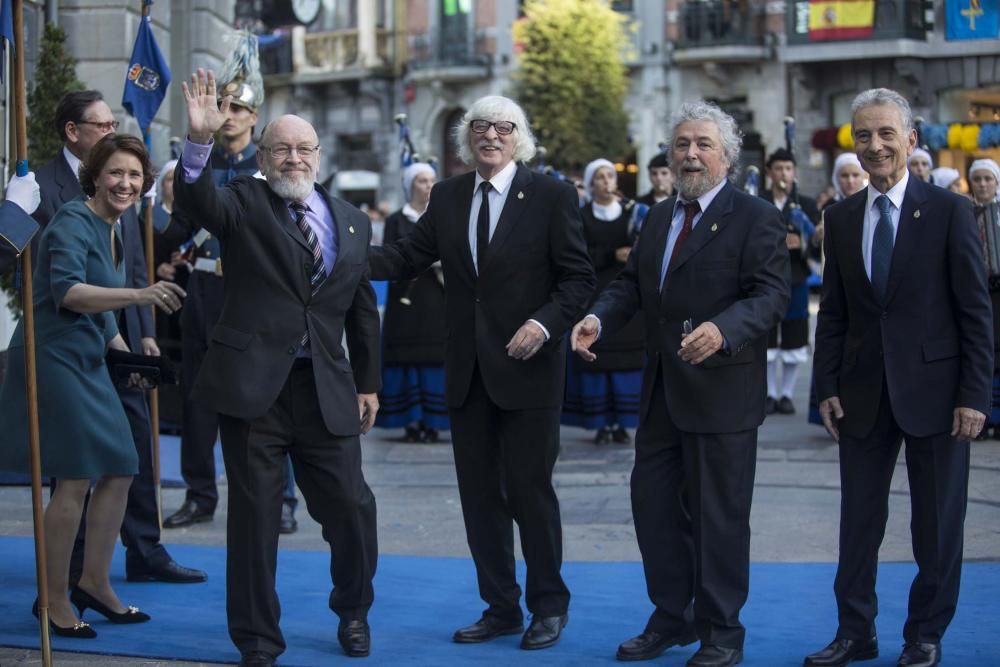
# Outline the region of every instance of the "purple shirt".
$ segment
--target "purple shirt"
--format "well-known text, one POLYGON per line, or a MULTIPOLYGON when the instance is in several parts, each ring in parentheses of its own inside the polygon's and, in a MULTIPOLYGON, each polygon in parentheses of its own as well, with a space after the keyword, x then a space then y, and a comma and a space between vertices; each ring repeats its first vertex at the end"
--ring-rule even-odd
MULTIPOLYGON (((314 189, 303 203, 307 206, 306 221, 315 233, 320 246, 327 274, 330 274, 337 258, 339 243, 335 221, 331 211, 320 193, 314 189)), ((192 183, 197 180, 208 163, 214 143, 200 144, 186 139, 181 159, 185 183, 192 183)), ((294 221, 295 215, 289 206, 290 202, 286 200, 289 216, 294 221)))

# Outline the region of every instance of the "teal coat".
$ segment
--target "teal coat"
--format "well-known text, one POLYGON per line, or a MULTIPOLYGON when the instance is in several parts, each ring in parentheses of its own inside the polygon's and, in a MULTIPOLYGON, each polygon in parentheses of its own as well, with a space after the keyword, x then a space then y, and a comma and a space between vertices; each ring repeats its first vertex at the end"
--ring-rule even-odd
MULTIPOLYGON (((113 288, 124 286, 124 264, 114 265, 109 240, 108 224, 87 208, 82 197, 64 204, 41 235, 33 284, 40 443, 43 476, 61 479, 80 479, 114 475, 132 475, 138 471, 138 460, 127 419, 104 362, 108 342, 119 333, 113 313, 81 314, 59 307, 68 289, 78 283, 113 288)), ((29 472, 23 322, 17 325, 9 349, 9 365, 0 394, 0 470, 29 472)), ((122 258, 121 237, 117 235, 117 257, 122 258)))

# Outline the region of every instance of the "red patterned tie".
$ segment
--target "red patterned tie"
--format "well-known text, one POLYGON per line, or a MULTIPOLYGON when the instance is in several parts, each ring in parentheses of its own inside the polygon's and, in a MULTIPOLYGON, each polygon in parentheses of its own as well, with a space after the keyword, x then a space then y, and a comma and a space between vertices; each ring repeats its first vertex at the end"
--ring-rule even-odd
POLYGON ((696 201, 684 203, 683 207, 685 216, 682 227, 673 247, 671 255, 671 266, 680 248, 692 230, 693 222, 694 218, 700 210, 700 202, 696 201))

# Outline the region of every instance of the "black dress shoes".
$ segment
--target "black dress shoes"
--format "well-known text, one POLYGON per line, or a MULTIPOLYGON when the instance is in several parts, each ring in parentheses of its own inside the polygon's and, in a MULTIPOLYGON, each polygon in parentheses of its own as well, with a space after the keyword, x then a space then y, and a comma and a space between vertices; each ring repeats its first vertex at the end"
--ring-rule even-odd
POLYGON ((281 516, 279 526, 279 534, 294 534, 297 530, 297 521, 294 516, 294 510, 291 504, 283 502, 281 516))
POLYGON ((649 660, 657 657, 672 646, 685 646, 697 641, 697 636, 692 628, 677 635, 667 635, 647 630, 641 634, 620 644, 615 657, 621 661, 638 661, 649 660))
POLYGON ((794 404, 790 398, 786 396, 782 396, 776 404, 776 412, 780 414, 789 415, 795 414, 796 410, 794 404))
POLYGON ((804 661, 804 667, 843 667, 855 661, 861 661, 875 659, 879 655, 877 637, 872 637, 864 640, 836 639, 820 651, 807 656, 804 661))
POLYGON ((339 642, 347 656, 352 657, 365 657, 369 655, 370 651, 370 629, 367 621, 357 620, 352 620, 347 622, 341 622, 339 626, 337 636, 339 642))
MULTIPOLYGON (((56 624, 49 617, 49 626, 52 632, 60 636, 72 638, 89 639, 96 638, 97 634, 88 623, 80 621, 71 626, 64 627, 56 624)), ((32 613, 37 619, 39 616, 39 606, 37 597, 32 608, 32 613)))
POLYGON ((941 650, 939 644, 915 642, 907 642, 904 646, 903 650, 897 663, 897 667, 933 667, 939 664, 941 657, 941 650))
POLYGON ((252 651, 242 655, 240 660, 239 667, 273 667, 275 663, 275 658, 267 653, 259 651, 252 651))
POLYGON ((743 661, 743 651, 740 649, 736 649, 703 643, 699 649, 686 664, 689 667, 732 667, 743 661))
POLYGON ((77 607, 81 620, 85 611, 89 608, 101 614, 114 624, 128 624, 143 623, 149 621, 152 617, 133 606, 127 606, 124 612, 116 612, 92 595, 77 585, 70 592, 70 602, 77 607))
POLYGON ((161 566, 150 568, 130 567, 126 566, 126 579, 130 582, 194 583, 201 583, 207 581, 207 574, 203 571, 182 566, 171 559, 161 566))
POLYGON ((568 613, 558 616, 544 617, 533 615, 528 628, 525 632, 520 643, 520 649, 531 650, 548 648, 556 644, 560 638, 561 632, 568 622, 568 613))
POLYGON ((212 521, 214 513, 200 508, 193 500, 185 500, 180 509, 163 521, 163 528, 177 528, 192 525, 198 523, 212 521))
POLYGON ((767 396, 765 400, 765 415, 775 414, 777 411, 777 401, 773 397, 767 396))
POLYGON ((479 643, 489 641, 501 636, 520 634, 524 631, 523 620, 507 621, 491 615, 483 615, 478 621, 471 625, 458 629, 453 636, 453 641, 457 643, 479 643))

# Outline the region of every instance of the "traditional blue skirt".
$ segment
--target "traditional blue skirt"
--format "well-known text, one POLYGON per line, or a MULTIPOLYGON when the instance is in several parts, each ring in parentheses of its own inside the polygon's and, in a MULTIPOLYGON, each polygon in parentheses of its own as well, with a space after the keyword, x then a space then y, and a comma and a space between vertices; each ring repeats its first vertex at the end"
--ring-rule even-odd
POLYGON ((804 283, 790 288, 790 298, 784 320, 789 320, 808 319, 809 315, 809 289, 808 284, 804 283))
POLYGON ((1000 425, 1000 371, 995 370, 993 375, 992 394, 992 401, 991 410, 988 421, 988 425, 992 426, 996 426, 1000 425))
POLYGON ((561 417, 561 424, 595 430, 617 424, 625 428, 635 428, 638 423, 642 371, 596 372, 579 372, 574 369, 574 364, 569 362, 567 371, 566 394, 561 417))
POLYGON ((402 428, 420 421, 427 427, 440 431, 450 429, 450 425, 445 394, 445 377, 443 367, 425 366, 390 366, 383 369, 383 388, 379 395, 380 408, 376 418, 375 426, 385 428, 402 428))

